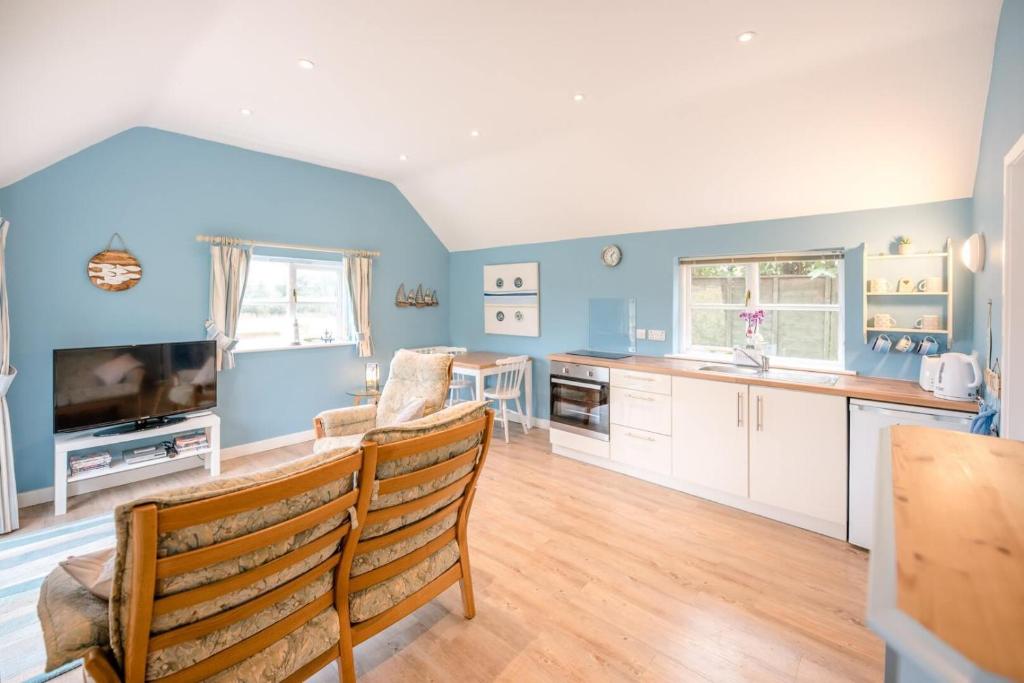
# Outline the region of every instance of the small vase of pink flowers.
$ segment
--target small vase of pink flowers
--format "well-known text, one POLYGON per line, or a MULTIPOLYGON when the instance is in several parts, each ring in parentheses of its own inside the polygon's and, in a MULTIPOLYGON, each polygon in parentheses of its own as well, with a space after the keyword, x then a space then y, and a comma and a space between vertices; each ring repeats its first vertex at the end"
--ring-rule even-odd
POLYGON ((738 315, 746 324, 745 336, 747 340, 746 345, 747 348, 757 348, 763 343, 763 339, 759 332, 759 328, 765 318, 765 313, 763 309, 755 309, 751 310, 744 310, 738 315))

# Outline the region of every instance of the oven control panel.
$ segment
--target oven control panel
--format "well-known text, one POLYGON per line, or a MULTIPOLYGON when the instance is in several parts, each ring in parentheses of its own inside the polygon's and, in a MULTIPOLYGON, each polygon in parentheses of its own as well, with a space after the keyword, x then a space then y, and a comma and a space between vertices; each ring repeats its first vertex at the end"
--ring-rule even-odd
POLYGON ((609 382, 610 376, 610 372, 609 368, 582 364, 553 362, 551 365, 551 375, 603 383, 609 382))

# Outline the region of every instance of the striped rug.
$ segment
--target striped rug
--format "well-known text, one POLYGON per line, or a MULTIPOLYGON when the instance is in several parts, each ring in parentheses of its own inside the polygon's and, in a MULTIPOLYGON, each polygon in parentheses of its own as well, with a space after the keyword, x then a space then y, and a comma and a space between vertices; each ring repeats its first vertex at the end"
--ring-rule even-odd
POLYGON ((36 610, 39 588, 44 578, 60 561, 72 555, 79 555, 114 545, 115 539, 112 515, 110 514, 78 521, 57 527, 25 533, 19 532, 0 538, 0 644, 0 680, 4 683, 17 683, 30 680, 43 672, 45 665, 45 651, 36 610))

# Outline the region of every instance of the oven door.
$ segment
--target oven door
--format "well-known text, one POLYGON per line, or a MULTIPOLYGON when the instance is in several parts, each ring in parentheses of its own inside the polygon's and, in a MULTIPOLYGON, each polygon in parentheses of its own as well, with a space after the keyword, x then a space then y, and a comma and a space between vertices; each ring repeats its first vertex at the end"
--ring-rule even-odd
POLYGON ((595 382, 552 376, 550 380, 550 420, 552 427, 609 442, 609 389, 607 383, 595 382))

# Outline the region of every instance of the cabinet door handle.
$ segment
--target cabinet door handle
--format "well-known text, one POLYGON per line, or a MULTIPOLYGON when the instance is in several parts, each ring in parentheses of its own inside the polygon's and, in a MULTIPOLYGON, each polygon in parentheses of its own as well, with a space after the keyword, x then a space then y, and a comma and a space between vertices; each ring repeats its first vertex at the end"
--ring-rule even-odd
POLYGON ((757 421, 756 427, 757 431, 763 431, 763 402, 761 396, 757 396, 756 402, 757 410, 757 421))
POLYGON ((626 435, 631 437, 635 439, 647 441, 651 442, 655 442, 655 439, 652 437, 639 435, 631 432, 627 432, 626 435))
POLYGON ((743 392, 737 392, 737 427, 743 427, 743 417, 742 404, 743 392))
POLYGON ((626 377, 630 379, 649 382, 654 381, 654 378, 639 375, 627 374, 626 377))
POLYGON ((632 394, 627 394, 627 397, 633 399, 647 401, 652 403, 655 399, 651 397, 639 396, 632 394))

